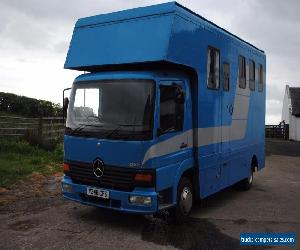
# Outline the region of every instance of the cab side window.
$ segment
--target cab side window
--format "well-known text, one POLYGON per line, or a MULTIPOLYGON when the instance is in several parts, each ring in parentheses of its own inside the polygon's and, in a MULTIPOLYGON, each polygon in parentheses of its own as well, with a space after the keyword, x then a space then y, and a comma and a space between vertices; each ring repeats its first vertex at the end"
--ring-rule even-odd
POLYGON ((208 48, 207 59, 207 87, 210 89, 219 89, 220 81, 220 53, 218 49, 211 47, 208 48))
POLYGON ((184 107, 184 93, 182 89, 179 85, 165 86, 167 85, 161 85, 160 88, 160 125, 159 134, 167 133, 168 132, 180 131, 183 129, 184 107))

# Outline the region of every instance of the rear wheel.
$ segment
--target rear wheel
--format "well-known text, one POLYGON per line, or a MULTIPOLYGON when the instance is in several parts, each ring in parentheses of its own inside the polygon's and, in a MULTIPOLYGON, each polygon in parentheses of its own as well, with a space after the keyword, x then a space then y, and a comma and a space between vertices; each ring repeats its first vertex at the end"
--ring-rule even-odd
POLYGON ((243 179, 240 183, 240 185, 239 185, 242 190, 249 190, 252 186, 254 178, 253 180, 253 174, 254 172, 252 168, 250 176, 247 178, 243 179))
POLYGON ((177 191, 177 202, 176 206, 171 209, 170 214, 172 218, 175 222, 182 222, 186 220, 190 214, 193 204, 193 200, 194 196, 193 191, 193 187, 191 182, 188 178, 184 177, 182 177, 179 183, 177 191))

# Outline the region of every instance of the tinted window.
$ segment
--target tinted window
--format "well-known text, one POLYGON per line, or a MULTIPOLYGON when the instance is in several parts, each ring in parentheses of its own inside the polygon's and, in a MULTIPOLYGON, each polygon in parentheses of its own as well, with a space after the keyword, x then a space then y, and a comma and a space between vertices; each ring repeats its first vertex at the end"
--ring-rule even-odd
POLYGON ((252 60, 250 60, 249 65, 249 86, 250 90, 255 90, 255 62, 252 60))
POLYGON ((183 123, 184 103, 184 95, 182 90, 180 86, 174 85, 176 86, 166 86, 162 85, 161 87, 160 85, 160 127, 161 133, 165 133, 171 131, 178 131, 182 130, 183 123))
POLYGON ((239 56, 239 87, 242 88, 246 88, 246 64, 245 57, 243 56, 239 56))
POLYGON ((229 63, 224 63, 223 66, 223 88, 226 92, 227 91, 229 90, 230 74, 230 68, 229 63))
POLYGON ((210 47, 208 48, 207 65, 207 87, 211 89, 218 89, 219 87, 220 75, 219 71, 220 71, 220 51, 214 48, 210 47))
POLYGON ((259 65, 259 69, 258 78, 259 76, 258 83, 258 91, 261 92, 263 91, 263 67, 260 63, 259 65))

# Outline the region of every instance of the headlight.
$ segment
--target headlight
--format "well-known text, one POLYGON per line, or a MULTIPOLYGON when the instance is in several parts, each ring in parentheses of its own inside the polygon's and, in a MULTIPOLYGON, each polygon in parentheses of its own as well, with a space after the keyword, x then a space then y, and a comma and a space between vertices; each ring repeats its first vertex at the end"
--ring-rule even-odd
POLYGON ((129 196, 129 202, 133 204, 140 205, 144 205, 148 206, 151 205, 152 202, 151 197, 145 196, 129 196))
POLYGON ((72 185, 70 185, 66 183, 62 183, 62 189, 65 193, 66 192, 72 193, 73 192, 72 185))

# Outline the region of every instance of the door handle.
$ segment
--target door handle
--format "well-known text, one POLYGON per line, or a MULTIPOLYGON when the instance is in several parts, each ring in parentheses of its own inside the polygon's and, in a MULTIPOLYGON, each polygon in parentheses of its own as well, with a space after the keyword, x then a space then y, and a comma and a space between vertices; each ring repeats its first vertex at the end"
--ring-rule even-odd
POLYGON ((188 146, 187 143, 183 143, 185 142, 181 143, 180 148, 181 149, 186 148, 188 146))

